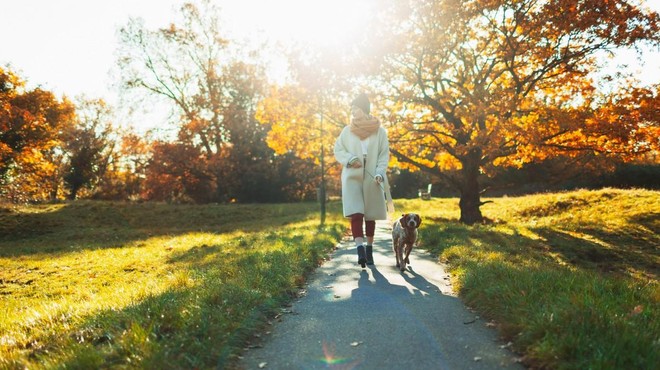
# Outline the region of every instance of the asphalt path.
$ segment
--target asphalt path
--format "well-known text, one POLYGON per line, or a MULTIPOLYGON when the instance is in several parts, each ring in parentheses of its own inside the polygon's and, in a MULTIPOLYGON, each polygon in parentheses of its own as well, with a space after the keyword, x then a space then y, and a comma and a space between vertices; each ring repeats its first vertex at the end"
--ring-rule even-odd
POLYGON ((358 265, 354 242, 347 240, 343 241, 324 264, 310 277, 304 296, 290 307, 285 308, 269 329, 245 351, 239 364, 240 369, 399 369, 523 369, 490 324, 468 309, 455 295, 444 267, 422 250, 414 249, 410 256, 411 264, 404 273, 395 267, 395 258, 391 249, 391 224, 387 221, 378 221, 376 231, 374 249, 375 265, 363 269, 358 265))

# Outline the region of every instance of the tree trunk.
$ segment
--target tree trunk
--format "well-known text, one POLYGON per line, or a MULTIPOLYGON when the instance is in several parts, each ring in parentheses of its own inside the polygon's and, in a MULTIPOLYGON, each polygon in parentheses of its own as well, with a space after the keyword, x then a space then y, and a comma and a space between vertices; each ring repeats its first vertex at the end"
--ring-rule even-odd
MULTIPOLYGON (((321 182, 319 191, 320 203, 321 208, 320 213, 321 220, 320 221, 320 225, 323 226, 325 225, 326 213, 326 183, 325 178, 324 147, 322 142, 321 145, 321 154, 320 158, 321 166, 321 182)), ((321 123, 322 125, 322 120, 321 123)))
POLYGON ((463 168, 461 171, 463 177, 462 182, 461 195, 459 205, 461 211, 460 222, 470 225, 475 223, 479 223, 483 221, 483 217, 480 210, 480 191, 478 182, 479 170, 479 166, 480 150, 474 150, 463 162, 463 168))
POLYGON ((74 186, 70 189, 70 193, 68 195, 68 200, 76 200, 79 187, 75 186, 74 186))
POLYGON ((323 226, 325 225, 326 213, 326 194, 325 171, 325 165, 324 160, 325 154, 323 142, 324 130, 323 124, 324 119, 323 108, 323 101, 321 98, 320 103, 320 127, 321 149, 320 157, 321 175, 321 182, 319 191, 320 199, 320 225, 323 226))

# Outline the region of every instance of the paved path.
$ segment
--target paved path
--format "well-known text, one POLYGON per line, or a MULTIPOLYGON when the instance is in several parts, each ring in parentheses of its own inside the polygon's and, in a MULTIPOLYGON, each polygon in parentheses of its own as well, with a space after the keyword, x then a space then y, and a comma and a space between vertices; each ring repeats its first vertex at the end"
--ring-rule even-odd
POLYGON ((359 267, 353 242, 345 240, 326 262, 310 277, 306 295, 290 307, 273 326, 270 333, 262 336, 260 347, 247 350, 238 366, 244 369, 407 369, 411 370, 434 369, 523 369, 514 361, 515 356, 501 346, 493 329, 466 308, 454 294, 449 283, 449 276, 441 265, 420 250, 414 250, 410 256, 411 266, 403 274, 396 268, 394 256, 391 250, 390 222, 377 222, 374 252, 375 266, 359 267))

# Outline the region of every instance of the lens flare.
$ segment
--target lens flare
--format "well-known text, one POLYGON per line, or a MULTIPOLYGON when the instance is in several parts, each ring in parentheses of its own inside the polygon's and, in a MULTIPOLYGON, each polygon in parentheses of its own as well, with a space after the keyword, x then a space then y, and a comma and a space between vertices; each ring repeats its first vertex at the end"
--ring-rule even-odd
POLYGON ((325 364, 327 368, 332 369, 340 370, 344 370, 354 369, 361 362, 358 360, 354 360, 349 358, 337 357, 335 354, 335 346, 328 343, 324 341, 322 345, 324 356, 320 361, 325 364))

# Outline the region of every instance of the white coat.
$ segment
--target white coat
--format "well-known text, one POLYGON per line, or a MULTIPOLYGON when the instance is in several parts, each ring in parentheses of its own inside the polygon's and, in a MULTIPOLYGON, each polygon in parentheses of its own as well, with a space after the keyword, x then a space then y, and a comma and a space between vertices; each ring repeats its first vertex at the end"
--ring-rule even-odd
POLYGON ((382 187, 374 181, 374 177, 379 174, 387 181, 386 172, 389 160, 389 143, 386 130, 381 126, 378 131, 370 136, 367 149, 366 166, 364 166, 361 142, 358 136, 351 132, 350 126, 345 126, 335 143, 334 152, 336 160, 343 166, 341 176, 343 212, 344 216, 348 217, 356 213, 361 213, 365 215, 365 220, 387 220, 387 212, 385 196, 382 187), (358 158, 363 164, 361 168, 353 168, 346 165, 354 158, 358 158))

